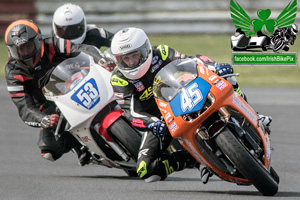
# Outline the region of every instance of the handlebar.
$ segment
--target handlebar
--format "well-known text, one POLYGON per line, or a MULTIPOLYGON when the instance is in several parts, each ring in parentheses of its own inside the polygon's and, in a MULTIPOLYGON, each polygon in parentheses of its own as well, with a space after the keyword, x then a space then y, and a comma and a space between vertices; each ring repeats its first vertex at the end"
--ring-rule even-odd
POLYGON ((223 78, 225 78, 235 76, 240 76, 240 74, 238 73, 236 74, 229 74, 221 76, 223 78))

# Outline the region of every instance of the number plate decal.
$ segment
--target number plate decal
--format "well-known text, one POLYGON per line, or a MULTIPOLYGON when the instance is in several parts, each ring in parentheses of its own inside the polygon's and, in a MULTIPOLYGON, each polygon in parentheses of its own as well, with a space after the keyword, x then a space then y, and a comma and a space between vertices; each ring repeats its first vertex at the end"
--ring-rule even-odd
POLYGON ((192 82, 184 88, 181 91, 170 103, 170 105, 172 109, 175 116, 177 116, 185 114, 194 112, 200 110, 203 106, 209 91, 210 91, 211 85, 204 80, 199 77, 192 82))
POLYGON ((86 108, 86 109, 91 110, 96 104, 100 102, 100 96, 96 82, 93 78, 89 80, 76 91, 71 97, 72 100, 86 108))

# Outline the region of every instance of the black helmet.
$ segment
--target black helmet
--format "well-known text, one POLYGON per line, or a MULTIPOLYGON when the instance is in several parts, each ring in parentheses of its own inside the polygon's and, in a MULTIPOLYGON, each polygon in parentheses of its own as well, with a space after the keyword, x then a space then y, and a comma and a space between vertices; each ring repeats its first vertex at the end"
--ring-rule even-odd
POLYGON ((20 64, 30 67, 36 67, 39 63, 41 56, 43 53, 43 45, 41 32, 38 26, 31 20, 22 19, 14 22, 10 24, 6 30, 5 35, 5 42, 10 52, 10 56, 17 60, 20 64))

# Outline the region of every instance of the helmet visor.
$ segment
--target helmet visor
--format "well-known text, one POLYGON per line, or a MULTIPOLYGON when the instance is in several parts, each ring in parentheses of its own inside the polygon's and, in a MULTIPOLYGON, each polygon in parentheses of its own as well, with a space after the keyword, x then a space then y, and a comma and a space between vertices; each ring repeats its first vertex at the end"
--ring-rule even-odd
POLYGON ((42 44, 41 40, 37 37, 29 41, 22 44, 16 44, 8 46, 8 48, 12 57, 17 60, 23 61, 34 56, 40 51, 42 44))
POLYGON ((146 40, 146 42, 140 47, 124 54, 120 55, 115 55, 115 59, 117 66, 121 69, 125 69, 125 70, 138 68, 140 66, 145 62, 151 53, 151 49, 148 40, 146 40))
POLYGON ((55 23, 56 34, 58 37, 71 40, 81 37, 84 34, 85 30, 85 23, 84 18, 80 23, 73 25, 64 26, 60 26, 56 24, 55 23))

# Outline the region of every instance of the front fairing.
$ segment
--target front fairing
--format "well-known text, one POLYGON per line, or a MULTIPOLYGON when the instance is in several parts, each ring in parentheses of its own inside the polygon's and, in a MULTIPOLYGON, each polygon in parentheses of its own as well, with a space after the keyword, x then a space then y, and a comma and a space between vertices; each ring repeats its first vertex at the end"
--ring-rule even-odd
POLYGON ((190 59, 180 59, 177 61, 173 61, 160 70, 155 77, 153 87, 153 91, 157 105, 166 123, 173 138, 180 137, 188 131, 194 132, 203 122, 207 118, 219 109, 219 104, 215 105, 215 101, 222 102, 226 100, 227 96, 233 93, 232 86, 224 79, 218 76, 203 65, 190 59))
POLYGON ((82 53, 77 56, 72 58, 70 58, 65 60, 55 67, 50 77, 50 79, 46 86, 44 88, 45 92, 45 96, 59 96, 67 94, 87 76, 90 70, 90 66, 92 63, 90 59, 90 57, 85 54, 82 53))
POLYGON ((153 90, 155 97, 159 99, 169 103, 173 112, 175 116, 179 116, 185 114, 191 113, 200 110, 203 106, 206 98, 211 87, 212 86, 200 77, 198 77, 198 72, 196 62, 190 59, 184 59, 182 60, 174 61, 168 65, 158 72, 155 78, 153 86, 153 90))
POLYGON ((114 100, 114 96, 113 89, 110 82, 111 73, 93 62, 93 58, 86 54, 82 53, 77 56, 64 61, 56 67, 52 74, 48 83, 44 88, 44 94, 47 100, 54 101, 59 109, 61 111, 72 127, 74 127, 86 121, 91 121, 96 114, 109 103, 114 100))

